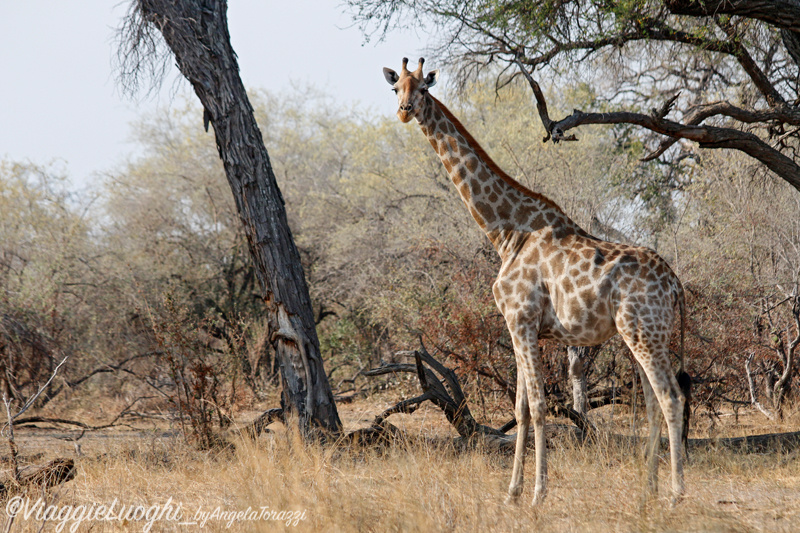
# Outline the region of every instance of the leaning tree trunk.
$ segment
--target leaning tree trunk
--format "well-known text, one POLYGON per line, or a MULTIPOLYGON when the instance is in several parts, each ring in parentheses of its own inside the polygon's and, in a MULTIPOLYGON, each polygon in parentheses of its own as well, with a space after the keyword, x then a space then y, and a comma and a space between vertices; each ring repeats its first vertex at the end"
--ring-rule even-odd
POLYGON ((175 56, 179 70, 191 83, 204 108, 204 121, 213 125, 218 150, 244 227, 269 316, 270 338, 280 364, 283 389, 281 403, 285 414, 298 417, 301 431, 308 435, 316 428, 338 434, 341 424, 321 358, 310 299, 298 252, 288 225, 283 199, 241 78, 235 54, 231 45, 227 22, 227 2, 223 0, 135 0, 134 13, 158 30, 175 56))

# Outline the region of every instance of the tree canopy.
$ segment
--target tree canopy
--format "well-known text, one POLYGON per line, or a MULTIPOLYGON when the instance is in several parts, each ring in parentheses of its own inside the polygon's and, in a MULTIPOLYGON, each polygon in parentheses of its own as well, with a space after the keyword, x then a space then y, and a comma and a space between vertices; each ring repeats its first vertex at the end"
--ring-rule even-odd
POLYGON ((568 131, 586 124, 634 124, 656 134, 648 138, 649 153, 643 159, 686 165, 695 155, 693 141, 702 148, 725 148, 742 150, 800 191, 800 168, 796 159, 800 130, 800 95, 797 82, 800 53, 800 1, 786 0, 775 2, 755 1, 629 0, 618 2, 596 0, 348 0, 352 15, 368 36, 382 36, 397 26, 417 26, 439 36, 433 53, 457 67, 453 74, 458 85, 471 80, 488 68, 496 75, 498 88, 523 75, 535 94, 539 114, 546 131, 545 141, 574 140, 568 131), (544 94, 536 80, 572 80, 592 78, 603 96, 594 110, 576 110, 569 116, 550 118, 544 94))

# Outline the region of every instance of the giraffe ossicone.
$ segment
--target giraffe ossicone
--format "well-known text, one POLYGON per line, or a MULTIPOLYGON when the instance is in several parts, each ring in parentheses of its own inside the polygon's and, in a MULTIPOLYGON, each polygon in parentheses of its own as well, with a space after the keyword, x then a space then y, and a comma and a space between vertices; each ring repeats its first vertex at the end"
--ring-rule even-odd
POLYGON ((671 368, 668 345, 678 307, 681 319, 680 372, 683 368, 684 293, 682 285, 667 263, 650 249, 603 241, 588 234, 567 216, 552 200, 521 185, 499 168, 452 113, 427 91, 438 81, 438 69, 424 75, 422 57, 413 73, 406 68, 408 60, 404 58, 400 73, 384 67, 384 77, 398 95, 398 117, 404 124, 415 118, 443 164, 469 212, 497 250, 503 262, 492 288, 495 300, 506 321, 513 343, 517 367, 517 392, 515 412, 519 427, 508 499, 515 502, 522 491, 524 462, 529 425, 533 423, 536 467, 533 503, 541 502, 547 490, 545 426, 546 410, 542 361, 537 340, 550 337, 570 346, 596 345, 619 333, 631 350, 642 378, 650 429, 648 445, 648 479, 651 491, 657 488, 657 453, 663 412, 669 435, 673 499, 679 499, 684 492, 683 453, 684 397, 671 368))

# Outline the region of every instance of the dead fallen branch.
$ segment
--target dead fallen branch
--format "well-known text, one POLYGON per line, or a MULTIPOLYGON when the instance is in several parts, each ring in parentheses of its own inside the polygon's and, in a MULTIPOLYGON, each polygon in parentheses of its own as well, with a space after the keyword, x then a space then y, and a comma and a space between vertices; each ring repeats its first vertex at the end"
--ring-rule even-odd
POLYGON ((46 489, 74 479, 76 473, 73 459, 61 458, 56 458, 43 465, 32 467, 24 468, 21 473, 21 482, 23 486, 29 486, 34 485, 46 489))
POLYGON ((140 414, 131 410, 139 401, 154 398, 151 396, 137 398, 130 403, 124 408, 108 423, 99 425, 90 425, 80 421, 58 418, 35 416, 14 419, 14 426, 19 427, 29 426, 39 423, 45 423, 71 426, 79 428, 80 432, 78 436, 64 439, 70 441, 76 441, 82 438, 87 431, 93 431, 105 429, 118 426, 127 425, 119 422, 123 418, 138 416, 140 414))
POLYGON ((23 467, 20 471, 19 476, 19 482, 12 479, 0 482, 0 498, 4 497, 11 490, 15 488, 18 490, 24 490, 30 487, 36 487, 43 490, 62 484, 74 479, 76 472, 73 459, 61 458, 56 458, 43 465, 23 467))
MULTIPOLYGON (((455 443, 457 447, 473 446, 479 443, 485 448, 510 453, 515 445, 516 434, 506 435, 517 423, 513 419, 498 429, 477 423, 471 414, 457 376, 453 370, 444 366, 427 352, 422 344, 420 350, 399 352, 399 356, 414 357, 415 364, 397 363, 362 372, 366 376, 376 376, 397 373, 416 373, 423 393, 416 397, 401 401, 376 416, 371 427, 354 432, 349 437, 360 437, 364 443, 378 442, 380 434, 390 428, 391 434, 386 437, 396 438, 398 429, 387 423, 388 416, 398 413, 412 414, 426 401, 430 401, 442 410, 448 420, 459 433, 455 443)), ((566 436, 582 442, 588 438, 629 446, 643 444, 646 440, 637 437, 613 434, 599 429, 585 416, 557 401, 550 400, 548 404, 548 411, 553 416, 567 418, 576 425, 570 426, 549 423, 546 428, 548 440, 566 436)), ((730 438, 698 439, 688 439, 688 447, 693 450, 720 447, 746 453, 786 452, 800 448, 800 432, 795 432, 730 438)), ((662 438, 662 446, 667 447, 667 438, 662 438)))
POLYGON ((263 413, 251 423, 240 430, 242 434, 247 435, 251 438, 256 438, 263 432, 269 432, 268 426, 277 420, 284 421, 284 412, 282 408, 273 408, 263 413))
MULTIPOLYGON (((413 398, 401 401, 376 416, 371 427, 364 430, 359 430, 348 436, 361 435, 364 431, 379 433, 389 426, 394 433, 398 430, 387 422, 388 417, 396 413, 413 414, 424 402, 429 401, 441 409, 447 419, 460 435, 453 443, 460 448, 478 446, 503 452, 512 452, 516 441, 516 434, 509 435, 505 434, 517 424, 514 419, 497 429, 477 422, 471 413, 458 377, 455 372, 435 359, 421 342, 420 350, 398 352, 397 356, 414 357, 415 364, 400 363, 390 364, 363 372, 364 376, 372 377, 381 375, 401 373, 416 373, 423 393, 413 398)), ((581 439, 596 430, 587 418, 568 407, 555 403, 550 407, 561 416, 565 416, 574 421, 579 429, 575 432, 568 428, 567 433, 581 439)), ((547 431, 553 436, 566 428, 562 426, 550 425, 547 431)))
POLYGON ((455 372, 441 364, 429 354, 423 345, 420 350, 412 352, 400 352, 398 355, 415 357, 415 365, 405 364, 394 364, 363 372, 367 376, 375 376, 389 373, 408 372, 416 373, 423 391, 419 396, 399 402, 376 417, 373 426, 380 426, 387 417, 396 413, 412 414, 424 401, 430 401, 444 412, 447 419, 456 429, 462 438, 470 438, 478 434, 499 436, 504 435, 497 429, 476 422, 470 411, 463 392, 455 372), (443 382, 433 371, 442 376, 443 382), (431 368, 425 368, 423 361, 431 368))
POLYGON ((764 453, 789 452, 800 449, 800 432, 788 432, 786 433, 779 433, 752 435, 742 437, 702 439, 688 439, 689 450, 723 448, 743 453, 764 453))

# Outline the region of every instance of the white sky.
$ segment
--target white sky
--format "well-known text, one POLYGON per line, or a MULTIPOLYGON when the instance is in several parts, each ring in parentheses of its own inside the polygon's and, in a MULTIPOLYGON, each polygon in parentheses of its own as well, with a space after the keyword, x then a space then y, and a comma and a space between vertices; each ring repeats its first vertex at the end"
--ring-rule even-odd
MULTIPOLYGON (((129 124, 140 115, 171 105, 174 86, 170 77, 160 95, 133 101, 122 96, 112 71, 115 29, 127 11, 128 0, 0 0, 0 158, 44 164, 51 162, 64 169, 76 187, 91 186, 100 173, 125 161, 137 149, 129 140, 129 124)), ((338 0, 229 0, 228 16, 232 45, 238 56, 241 76, 247 88, 263 88, 273 91, 290 91, 293 83, 311 83, 346 102, 357 101, 379 114, 392 115, 396 110, 396 100, 386 84, 380 69, 386 65, 398 70, 403 55, 414 60, 425 52, 426 38, 411 32, 394 32, 386 42, 364 44, 363 36, 343 12, 338 0)), ((188 82, 180 81, 180 95, 190 91, 188 82)), ((439 67, 430 61, 431 68, 439 67)))

